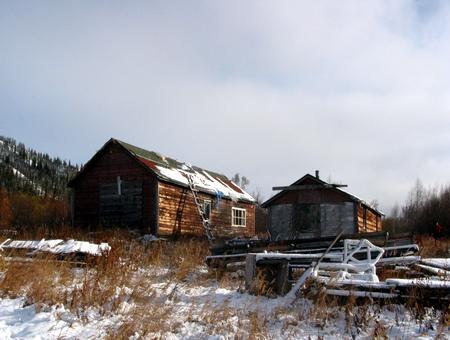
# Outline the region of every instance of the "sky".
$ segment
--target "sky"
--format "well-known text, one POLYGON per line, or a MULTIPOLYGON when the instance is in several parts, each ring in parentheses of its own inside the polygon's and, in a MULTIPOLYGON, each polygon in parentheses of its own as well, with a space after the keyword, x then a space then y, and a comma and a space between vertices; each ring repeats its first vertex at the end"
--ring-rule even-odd
POLYGON ((77 163, 85 163, 111 137, 231 176, 237 172, 250 178, 249 192, 259 190, 266 200, 273 195, 272 186, 289 185, 304 175, 319 170, 322 179, 349 185, 347 191, 369 202, 377 200, 381 210, 388 214, 395 203, 402 205, 418 177, 427 188, 450 184, 450 3, 443 1, 330 1, 10 1, 0 0, 0 135, 12 137, 35 149, 77 163))

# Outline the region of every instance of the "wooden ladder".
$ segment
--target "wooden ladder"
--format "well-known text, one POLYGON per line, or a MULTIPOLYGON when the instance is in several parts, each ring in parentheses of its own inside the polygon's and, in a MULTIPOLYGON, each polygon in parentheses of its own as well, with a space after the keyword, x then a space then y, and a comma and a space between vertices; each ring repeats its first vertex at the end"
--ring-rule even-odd
MULTIPOLYGON (((209 242, 213 241, 214 237, 212 233, 210 220, 206 217, 203 205, 201 203, 198 194, 199 191, 196 186, 193 179, 194 174, 187 172, 184 173, 186 174, 188 181, 189 187, 193 195, 195 203, 197 207, 197 209, 202 220, 202 225, 209 242)), ((195 172, 195 171, 191 166, 187 166, 189 167, 191 171, 195 172)))

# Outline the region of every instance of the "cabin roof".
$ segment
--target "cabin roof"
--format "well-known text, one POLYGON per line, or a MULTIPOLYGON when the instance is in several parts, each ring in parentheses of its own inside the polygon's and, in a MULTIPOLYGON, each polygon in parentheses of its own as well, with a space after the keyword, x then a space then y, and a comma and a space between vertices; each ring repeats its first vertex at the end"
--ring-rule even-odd
MULTIPOLYGON (((301 185, 307 180, 311 180, 316 181, 317 185, 321 186, 325 189, 333 190, 342 194, 349 198, 351 201, 359 203, 366 207, 374 212, 379 215, 385 215, 363 200, 354 195, 347 192, 336 187, 310 174, 306 174, 306 175, 290 185, 291 186, 297 185, 301 185)), ((288 190, 282 190, 263 203, 262 202, 262 207, 266 208, 272 204, 275 200, 285 194, 288 190)))
POLYGON ((160 180, 186 187, 190 186, 186 175, 190 174, 196 187, 201 191, 210 194, 231 199, 235 201, 241 200, 242 201, 255 202, 254 198, 236 184, 230 180, 225 175, 188 164, 160 154, 156 152, 147 150, 113 138, 111 138, 94 156, 69 184, 70 187, 76 179, 83 171, 86 167, 105 147, 111 143, 116 143, 121 146, 145 168, 156 175, 160 180))

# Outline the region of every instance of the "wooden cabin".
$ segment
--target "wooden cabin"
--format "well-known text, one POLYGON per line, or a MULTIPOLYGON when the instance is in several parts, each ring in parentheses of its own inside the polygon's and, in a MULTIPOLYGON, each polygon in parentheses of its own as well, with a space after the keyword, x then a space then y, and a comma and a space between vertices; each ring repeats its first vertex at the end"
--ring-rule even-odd
POLYGON ((268 229, 272 239, 291 239, 324 237, 338 235, 342 229, 346 235, 361 232, 373 232, 382 230, 382 218, 383 214, 360 199, 340 189, 338 185, 329 184, 319 179, 317 171, 315 176, 308 174, 287 187, 279 187, 280 192, 262 204, 263 207, 268 209, 268 229))
POLYGON ((86 164, 78 174, 68 184, 71 189, 72 213, 72 222, 74 226, 94 228, 98 226, 137 229, 144 233, 162 236, 187 234, 202 235, 204 231, 201 218, 187 179, 189 173, 198 191, 201 207, 209 218, 215 238, 224 238, 245 236, 250 237, 255 234, 255 199, 241 188, 221 174, 186 164, 151 151, 145 150, 116 139, 110 139, 86 164))

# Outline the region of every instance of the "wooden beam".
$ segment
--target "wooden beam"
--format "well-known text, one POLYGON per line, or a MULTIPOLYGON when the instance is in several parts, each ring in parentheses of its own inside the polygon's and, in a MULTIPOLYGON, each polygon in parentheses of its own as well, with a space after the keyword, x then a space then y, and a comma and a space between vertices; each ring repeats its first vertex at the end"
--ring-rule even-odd
POLYGON ((281 190, 287 190, 291 191, 304 190, 325 189, 323 188, 332 188, 347 187, 347 185, 341 184, 320 184, 316 185, 301 185, 281 186, 274 187, 271 189, 276 191, 281 190))

